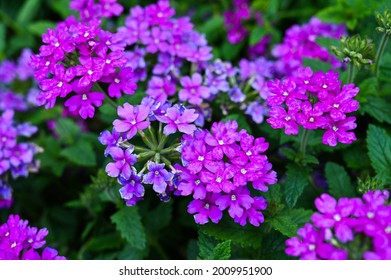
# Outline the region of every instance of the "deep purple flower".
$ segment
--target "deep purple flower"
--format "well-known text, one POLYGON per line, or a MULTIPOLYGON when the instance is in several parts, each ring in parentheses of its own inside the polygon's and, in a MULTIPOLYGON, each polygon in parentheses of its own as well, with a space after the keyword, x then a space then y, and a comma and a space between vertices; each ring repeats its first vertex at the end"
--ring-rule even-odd
POLYGON ((177 108, 173 107, 168 109, 166 114, 161 116, 157 115, 155 116, 160 122, 168 124, 164 128, 163 132, 165 135, 169 135, 179 131, 183 133, 190 134, 195 131, 196 127, 194 124, 189 124, 196 120, 198 116, 194 109, 186 109, 182 112, 177 108))
POLYGON ((111 163, 107 164, 106 169, 107 174, 111 177, 116 177, 121 176, 125 178, 126 179, 130 178, 132 172, 131 167, 133 164, 137 162, 137 156, 133 154, 134 148, 134 147, 127 148, 126 150, 121 149, 123 148, 116 147, 112 147, 109 152, 110 156, 116 161, 111 163))
POLYGON ((222 195, 217 199, 215 203, 219 208, 220 210, 224 210, 228 208, 229 215, 233 218, 240 218, 243 214, 244 210, 250 209, 254 201, 254 199, 250 195, 250 191, 246 188, 238 188, 233 191, 229 193, 222 195))
POLYGON ((270 118, 266 120, 274 129, 285 128, 285 134, 289 135, 294 134, 292 135, 297 135, 299 131, 298 126, 295 119, 296 118, 295 113, 296 115, 297 110, 293 110, 286 112, 285 108, 280 107, 276 106, 271 109, 270 114, 269 112, 270 118))
POLYGON ((127 179, 121 176, 117 179, 122 186, 119 191, 121 196, 125 201, 127 206, 135 206, 138 201, 142 200, 145 192, 144 186, 141 183, 141 178, 134 172, 132 172, 131 176, 127 179))
POLYGON ((149 81, 148 85, 148 89, 146 91, 147 94, 152 97, 158 102, 163 103, 167 101, 168 97, 174 95, 176 92, 176 87, 175 83, 173 83, 169 77, 166 77, 162 78, 157 76, 153 76, 149 81))
POLYGON ((89 85, 93 82, 96 82, 102 77, 103 73, 103 69, 105 64, 105 60, 95 57, 94 58, 88 57, 80 57, 79 60, 82 65, 80 65, 76 66, 76 75, 78 76, 82 76, 82 77, 79 81, 78 87, 85 87, 89 85))
POLYGON ((118 73, 112 76, 112 81, 109 86, 108 89, 108 93, 110 97, 114 97, 119 98, 122 96, 121 90, 126 94, 132 95, 135 91, 137 88, 137 86, 133 79, 134 75, 132 70, 130 67, 126 67, 122 69, 118 73))
POLYGON ((354 130, 357 126, 355 122, 356 118, 354 117, 347 117, 347 118, 338 122, 333 122, 330 120, 326 127, 326 131, 323 136, 322 141, 325 144, 331 146, 336 146, 338 142, 345 144, 350 144, 357 139, 354 133, 348 130, 354 130))
POLYGON ((245 112, 247 114, 251 116, 254 122, 258 124, 262 123, 268 111, 267 108, 258 102, 256 101, 254 101, 249 104, 245 112))
POLYGON ((209 222, 210 219, 213 223, 218 223, 221 219, 223 215, 222 211, 216 206, 215 202, 216 200, 220 195, 211 193, 212 194, 208 194, 206 198, 202 200, 194 200, 190 202, 187 209, 189 214, 194 214, 194 219, 196 223, 200 224, 204 224, 209 222))
POLYGON ((111 134, 108 130, 102 132, 98 138, 101 144, 107 146, 105 150, 105 154, 106 158, 109 153, 111 148, 116 147, 117 147, 118 143, 122 140, 121 135, 121 134, 114 129, 113 130, 111 134))
POLYGON ((235 187, 231 180, 235 175, 235 171, 232 166, 228 166, 224 167, 222 166, 217 168, 211 172, 207 171, 208 170, 201 171, 200 176, 201 181, 204 183, 208 192, 217 193, 223 192, 228 193, 235 189, 235 187))
POLYGON ((267 203, 265 198, 261 197, 255 197, 253 202, 251 208, 247 209, 244 210, 242 215, 240 216, 242 217, 236 217, 234 221, 242 226, 246 226, 247 220, 253 225, 257 227, 264 222, 264 216, 261 211, 261 210, 265 210, 267 207, 267 203))
POLYGON ((148 172, 143 178, 143 183, 150 184, 154 185, 153 186, 154 191, 160 194, 165 193, 167 186, 167 182, 168 182, 173 179, 173 174, 168 172, 165 168, 164 170, 165 163, 159 164, 151 161, 148 163, 148 167, 149 173, 148 172))
POLYGON ((124 120, 114 120, 113 124, 116 131, 121 132, 127 132, 126 137, 129 140, 135 136, 138 130, 143 130, 147 128, 150 124, 150 122, 146 120, 150 112, 150 108, 146 106, 141 105, 134 107, 128 103, 126 103, 122 106, 118 106, 118 116, 124 120))
MULTIPOLYGON (((3 208, 10 208, 13 202, 12 188, 11 187, 6 181, 2 180, 0 180, 0 209, 3 208)), ((0 175, 1 173, 1 167, 0 169, 0 175)))
POLYGON ((180 82, 183 88, 179 92, 179 99, 182 101, 189 101, 189 103, 195 105, 199 105, 201 104, 203 99, 209 98, 210 94, 210 92, 209 88, 202 86, 201 87, 202 82, 202 78, 200 74, 199 73, 195 73, 191 78, 186 76, 182 78, 181 78, 180 82))

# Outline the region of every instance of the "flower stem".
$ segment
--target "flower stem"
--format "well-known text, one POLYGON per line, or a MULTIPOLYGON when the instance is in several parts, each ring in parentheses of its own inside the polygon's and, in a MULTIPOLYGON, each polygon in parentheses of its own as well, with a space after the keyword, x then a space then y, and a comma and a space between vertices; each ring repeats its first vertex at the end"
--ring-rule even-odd
POLYGON ((118 104, 111 99, 108 95, 103 89, 97 81, 95 84, 94 82, 93 89, 103 93, 105 95, 105 99, 107 99, 109 104, 116 110, 117 110, 118 106, 118 104))
POLYGON ((354 65, 351 61, 349 64, 349 66, 348 71, 349 69, 348 76, 348 82, 346 83, 350 84, 353 83, 354 77, 354 65))
POLYGON ((138 131, 143 141, 151 150, 155 150, 156 148, 151 141, 147 136, 141 129, 140 131, 138 131))
POLYGON ((378 74, 380 65, 380 60, 384 52, 385 48, 387 44, 388 39, 388 35, 385 33, 384 33, 381 40, 380 45, 377 51, 375 58, 375 69, 374 74, 377 78, 378 74))
POLYGON ((305 129, 303 135, 302 135, 300 143, 300 147, 299 152, 303 159, 305 156, 306 152, 306 148, 308 141, 309 132, 311 132, 307 129, 305 129))
POLYGON ((157 148, 158 151, 162 150, 164 146, 168 139, 168 136, 164 134, 163 134, 160 140, 160 142, 157 148))

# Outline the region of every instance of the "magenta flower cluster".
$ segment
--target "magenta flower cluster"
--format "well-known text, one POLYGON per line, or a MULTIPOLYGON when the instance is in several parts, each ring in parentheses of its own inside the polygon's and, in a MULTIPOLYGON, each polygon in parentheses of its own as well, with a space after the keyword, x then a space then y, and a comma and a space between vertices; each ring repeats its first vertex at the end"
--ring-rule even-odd
POLYGON ((20 142, 18 137, 29 137, 37 131, 37 128, 27 123, 17 123, 14 119, 14 112, 10 110, 6 110, 0 117, 0 176, 4 174, 9 170, 14 178, 21 176, 27 177, 28 173, 31 172, 37 171, 39 166, 38 162, 34 160, 34 156, 40 149, 35 144, 27 142, 20 142))
POLYGON ((236 121, 229 121, 225 123, 221 122, 212 124, 211 133, 207 130, 198 130, 192 135, 184 135, 182 139, 181 157, 183 166, 177 165, 176 168, 180 170, 177 190, 177 194, 184 196, 192 196, 194 200, 188 205, 188 212, 194 215, 195 223, 204 224, 210 221, 217 223, 223 218, 223 211, 227 209, 230 217, 237 223, 243 226, 248 222, 255 226, 259 226, 265 220, 262 212, 267 206, 266 199, 260 196, 254 196, 250 193, 249 182, 255 190, 264 192, 268 191, 268 186, 277 183, 276 172, 271 170, 272 166, 269 162, 267 156, 261 154, 267 150, 268 145, 263 137, 255 139, 244 130, 238 131, 238 125, 236 121))
POLYGON ((320 72, 313 73, 311 69, 308 67, 298 71, 297 77, 291 76, 281 80, 276 79, 268 82, 268 87, 270 94, 267 98, 267 103, 271 108, 267 122, 275 129, 279 129, 284 128, 285 134, 290 135, 297 135, 299 132, 299 125, 308 130, 314 130, 318 129, 325 130, 322 140, 323 144, 331 146, 336 146, 338 142, 345 144, 349 144, 356 140, 356 136, 351 130, 356 128, 355 117, 346 115, 358 110, 359 102, 353 99, 359 93, 359 88, 351 84, 341 86, 341 82, 338 78, 338 73, 332 70, 326 73, 320 72))
MULTIPOLYGON (((45 105, 46 109, 54 107, 57 98, 67 98, 64 105, 72 112, 76 112, 84 119, 94 117, 95 108, 101 106, 105 97, 99 84, 106 84, 108 88, 108 94, 110 98, 118 98, 125 94, 133 94, 137 87, 133 79, 133 73, 131 68, 125 66, 126 60, 124 51, 125 45, 121 43, 118 36, 100 28, 101 20, 97 18, 77 20, 73 17, 69 17, 63 22, 58 23, 56 29, 48 29, 46 33, 42 35, 43 44, 40 48, 39 54, 31 57, 30 65, 36 70, 34 75, 39 84, 41 91, 37 97, 38 106, 45 105)), ((100 1, 110 3, 114 1, 100 1)))
POLYGON ((66 258, 58 255, 58 251, 50 247, 43 247, 46 243, 45 239, 49 232, 46 228, 40 229, 28 226, 28 221, 19 219, 21 218, 17 215, 10 215, 7 222, 0 226, 0 260, 65 260, 66 258))
POLYGON ((308 223, 298 231, 298 237, 289 238, 286 242, 287 248, 285 251, 288 255, 293 256, 300 257, 300 259, 332 259, 336 260, 351 259, 359 259, 374 260, 391 259, 391 206, 387 201, 389 197, 389 192, 377 190, 368 192, 362 198, 340 198, 339 201, 327 194, 323 194, 314 201, 318 212, 314 213, 311 219, 313 224, 308 223), (354 242, 356 244, 361 244, 362 248, 355 246, 349 248, 349 244, 354 242))
POLYGON ((193 109, 189 109, 179 105, 172 105, 167 102, 163 104, 157 102, 148 96, 142 101, 141 105, 133 106, 127 103, 118 107, 118 113, 119 119, 114 120, 112 134, 108 131, 102 132, 99 138, 100 142, 107 146, 105 153, 106 156, 110 155, 114 162, 107 163, 106 170, 107 174, 111 177, 117 178, 122 187, 120 190, 121 197, 125 200, 128 206, 133 206, 144 197, 145 190, 143 184, 152 185, 152 188, 163 201, 167 200, 174 189, 172 181, 176 173, 175 169, 168 160, 173 153, 178 155, 178 151, 175 148, 175 143, 168 147, 165 146, 168 136, 177 133, 191 134, 196 130, 196 126, 192 123, 198 118, 199 114, 193 109), (146 147, 133 146, 130 142, 138 133, 146 147), (153 122, 159 125, 159 129, 158 140, 151 128, 153 122), (137 170, 136 162, 138 165, 139 170, 137 170), (159 140, 159 143, 153 142, 159 140))
MULTIPOLYGON (((263 23, 262 15, 258 12, 253 11, 250 4, 248 0, 233 0, 233 9, 228 10, 224 14, 224 24, 227 29, 227 37, 228 41, 232 44, 236 44, 242 41, 249 33, 248 29, 245 27, 245 23, 251 20, 255 20, 256 24, 259 26, 263 26, 264 22, 263 23)), ((270 40, 270 35, 266 35, 259 40, 256 44, 250 47, 249 52, 251 57, 257 57, 261 55, 265 54, 268 44, 270 40)))
POLYGON ((272 53, 277 59, 275 67, 278 73, 282 75, 293 75, 297 70, 303 66, 303 58, 318 59, 330 63, 334 67, 341 67, 341 62, 336 59, 326 48, 322 47, 316 42, 316 38, 321 37, 326 37, 338 39, 342 36, 346 36, 346 29, 345 25, 337 25, 323 22, 316 18, 312 18, 309 23, 301 25, 294 25, 287 30, 282 44, 276 45, 273 50, 272 53))
POLYGON ((113 16, 118 16, 122 13, 124 9, 121 5, 117 3, 117 0, 100 0, 96 2, 95 0, 72 0, 69 5, 71 9, 79 12, 81 18, 87 20, 94 18, 110 18, 113 16))

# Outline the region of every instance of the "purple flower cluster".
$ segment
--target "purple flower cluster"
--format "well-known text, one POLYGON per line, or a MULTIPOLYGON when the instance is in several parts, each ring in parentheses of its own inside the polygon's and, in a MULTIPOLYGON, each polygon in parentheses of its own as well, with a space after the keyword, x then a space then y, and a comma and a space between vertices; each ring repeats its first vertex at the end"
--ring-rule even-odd
POLYGON ((338 25, 320 22, 320 19, 312 18, 309 23, 300 26, 298 25, 294 25, 287 30, 282 44, 276 45, 271 53, 278 59, 276 62, 276 70, 282 75, 293 75, 299 68, 303 66, 303 58, 319 59, 323 61, 328 62, 334 67, 341 67, 341 63, 334 56, 328 52, 326 48, 320 46, 316 41, 316 37, 328 37, 338 39, 342 36, 346 36, 346 29, 345 25, 338 25))
POLYGON ((46 243, 45 239, 48 234, 48 230, 46 228, 40 229, 28 226, 28 221, 23 220, 22 221, 18 215, 10 215, 7 222, 0 226, 0 260, 65 260, 66 258, 58 255, 58 251, 50 247, 43 247, 46 243))
MULTIPOLYGON (((125 65, 127 61, 124 51, 125 46, 116 35, 104 30, 100 27, 101 22, 99 18, 85 19, 78 21, 73 17, 69 17, 63 22, 59 23, 55 29, 48 29, 46 33, 42 35, 43 44, 38 55, 32 56, 30 64, 35 70, 34 76, 39 83, 41 91, 36 98, 39 106, 45 105, 46 109, 54 107, 57 98, 69 98, 65 101, 65 105, 71 112, 77 112, 84 119, 94 117, 95 107, 101 106, 105 97, 101 90, 100 83, 108 85, 108 95, 112 98, 118 98, 124 94, 133 94, 137 87, 134 81, 132 69, 125 65)), ((94 1, 75 1, 72 3, 89 3, 94 1)), ((99 1, 110 6, 113 1, 99 1)))
MULTIPOLYGON (((240 42, 250 33, 246 28, 244 23, 253 19, 255 19, 256 24, 259 26, 263 26, 264 22, 260 13, 252 11, 251 7, 248 0, 234 0, 233 3, 234 8, 225 12, 224 15, 224 24, 227 29, 227 39, 231 44, 235 44, 240 42)), ((251 57, 257 57, 264 54, 267 46, 270 40, 270 35, 266 35, 258 41, 255 45, 251 46, 249 52, 251 57)))
POLYGON ((390 194, 386 191, 371 191, 363 195, 362 199, 358 198, 340 198, 338 201, 334 198, 327 194, 323 194, 315 200, 315 204, 319 212, 313 214, 311 219, 313 224, 308 223, 298 231, 298 237, 289 238, 286 242, 287 247, 286 253, 291 256, 295 256, 301 259, 355 259, 378 260, 391 259, 391 206, 387 201, 390 194), (363 248, 349 247, 350 242, 357 244, 361 244, 363 248), (358 239, 361 242, 354 242, 358 239))
POLYGON ((244 130, 238 131, 238 125, 236 121, 228 121, 225 123, 221 122, 212 124, 211 132, 204 130, 198 130, 192 135, 184 135, 182 139, 181 158, 184 167, 177 165, 176 168, 180 170, 177 191, 178 195, 187 196, 191 195, 194 199, 188 206, 188 212, 194 215, 195 223, 204 224, 210 221, 217 224, 223 216, 223 211, 227 209, 230 216, 237 223, 243 226, 248 222, 255 226, 259 226, 265 220, 261 211, 267 208, 266 199, 260 196, 254 197, 250 194, 248 186, 250 182, 255 190, 266 192, 269 186, 277 182, 276 174, 266 156, 262 154, 269 147, 264 138, 255 139, 244 130))
POLYGON ((0 178, 0 209, 3 208, 9 208, 11 207, 13 202, 12 188, 5 180, 1 180, 0 178))
POLYGON ((34 155, 40 150, 35 144, 23 142, 18 142, 18 137, 29 137, 37 131, 37 128, 27 123, 18 124, 14 119, 14 112, 10 110, 6 110, 0 117, 0 176, 4 174, 9 170, 14 178, 21 176, 27 176, 29 172, 33 172, 37 170, 39 166, 38 162, 34 160, 34 155))
POLYGON ((178 157, 179 153, 176 148, 180 143, 172 143, 168 148, 166 145, 169 135, 179 133, 191 134, 196 130, 196 126, 192 123, 196 121, 199 116, 194 109, 189 109, 179 105, 172 105, 168 101, 162 104, 149 97, 145 97, 140 105, 134 106, 127 103, 118 107, 118 113, 119 119, 114 120, 112 133, 105 131, 101 133, 99 139, 102 144, 107 146, 105 153, 106 156, 110 155, 114 162, 107 163, 106 170, 107 174, 111 177, 115 177, 122 186, 120 190, 121 197, 125 200, 128 206, 133 206, 143 198, 145 190, 144 185, 152 185, 152 189, 157 193, 161 200, 166 201, 174 190, 173 179, 177 171, 170 162, 171 158, 178 157), (132 145, 130 142, 136 135, 140 136, 145 147, 132 145), (152 128, 153 123, 158 125, 157 130, 152 128))
POLYGON ((70 8, 80 13, 80 18, 88 20, 94 18, 109 18, 113 16, 119 16, 123 11, 123 7, 117 3, 117 0, 99 0, 98 3, 95 3, 95 0, 72 0, 70 3, 70 8))
POLYGON ((23 83, 30 83, 30 79, 33 78, 34 70, 27 64, 33 52, 29 49, 23 49, 22 53, 16 62, 9 60, 5 60, 0 63, 0 111, 10 110, 19 111, 26 111, 30 105, 36 105, 35 98, 38 88, 37 90, 35 82, 31 87, 27 93, 27 94, 18 93, 14 92, 13 88, 18 88, 13 85, 23 83))
POLYGON ((325 145, 336 146, 338 142, 346 144, 349 144, 356 140, 356 136, 351 130, 356 128, 355 117, 346 115, 358 110, 359 102, 353 99, 360 90, 352 84, 343 85, 341 90, 341 82, 338 78, 338 73, 332 70, 326 73, 320 72, 313 73, 309 67, 298 70, 297 77, 291 76, 281 80, 277 80, 267 82, 270 94, 267 98, 267 104, 271 106, 270 117, 267 121, 274 129, 284 128, 287 135, 297 135, 299 131, 299 125, 308 130, 313 130, 320 129, 325 130, 322 141, 325 145))

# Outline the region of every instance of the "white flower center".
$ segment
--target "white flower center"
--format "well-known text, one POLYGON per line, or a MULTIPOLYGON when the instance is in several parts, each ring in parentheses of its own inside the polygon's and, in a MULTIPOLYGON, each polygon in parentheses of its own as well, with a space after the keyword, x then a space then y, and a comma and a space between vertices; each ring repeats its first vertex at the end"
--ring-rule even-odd
POLYGON ((334 126, 332 127, 333 131, 336 131, 334 132, 338 131, 338 128, 336 126, 334 126))
POLYGON ((92 76, 93 72, 92 70, 88 70, 87 72, 90 76, 91 74, 92 76))
POLYGON ((339 104, 334 104, 333 107, 337 109, 339 108, 339 104))
POLYGON ((137 124, 136 123, 136 120, 132 120, 130 123, 133 125, 137 124))
POLYGON ((31 238, 27 240, 29 241, 27 242, 32 243, 33 241, 33 239, 31 238))
POLYGON ((198 156, 198 160, 201 161, 205 160, 204 159, 204 157, 202 156, 198 156))
POLYGON ((17 246, 16 242, 14 242, 11 244, 11 248, 15 248, 17 246))
POLYGON ((292 117, 288 116, 286 117, 285 118, 286 122, 287 121, 291 120, 291 118, 292 117))
POLYGON ((309 120, 309 122, 313 123, 314 122, 314 118, 312 116, 309 120))
POLYGON ((221 177, 217 177, 216 180, 217 183, 221 183, 222 179, 221 177))
POLYGON ((106 62, 105 60, 106 64, 110 64, 111 62, 111 60, 107 59, 106 58, 106 62))
POLYGON ((163 16, 162 12, 159 12, 157 15, 158 18, 162 18, 163 16))
POLYGON ((283 94, 284 97, 285 95, 285 97, 289 95, 289 93, 285 91, 283 94))
POLYGON ((88 98, 86 94, 83 94, 82 96, 82 100, 87 100, 88 98))
POLYGON ((231 201, 235 201, 237 199, 236 196, 237 195, 232 195, 231 197, 231 201))
POLYGON ((10 232, 6 232, 5 235, 5 237, 8 237, 10 234, 10 232))
POLYGON ((60 45, 57 41, 54 45, 55 47, 59 47, 60 45))
POLYGON ((2 142, 6 142, 7 140, 7 139, 4 135, 2 138, 2 142))
POLYGON ((155 171, 155 173, 154 171, 155 175, 159 175, 159 171, 155 171))
POLYGON ((376 215, 372 212, 368 212, 367 215, 367 216, 369 219, 373 219, 375 216, 376 215))
POLYGON ((251 151, 247 151, 246 154, 247 156, 251 156, 252 154, 252 152, 251 151))
POLYGON ((196 180, 195 183, 197 185, 198 185, 202 182, 200 180, 196 180))
POLYGON ((388 226, 385 230, 386 234, 390 234, 391 232, 391 226, 388 226))
POLYGON ((322 87, 324 89, 326 89, 328 87, 325 83, 322 87))
POLYGON ((308 247, 310 251, 314 251, 316 247, 314 244, 310 244, 308 247))
POLYGON ((83 36, 85 37, 85 38, 89 36, 91 34, 89 32, 85 32, 83 36))
POLYGON ((63 82, 59 82, 57 86, 60 87, 64 86, 63 85, 63 82))
POLYGON ((118 84, 120 81, 117 77, 116 79, 115 77, 114 82, 118 84))
POLYGON ((334 220, 338 222, 341 221, 342 218, 341 217, 339 214, 335 214, 333 218, 334 218, 334 220))
POLYGON ((243 175, 247 173, 247 172, 244 168, 240 170, 242 171, 241 172, 243 175))
POLYGON ((106 43, 107 46, 110 46, 111 44, 110 40, 109 42, 108 40, 106 43))
POLYGON ((310 81, 306 80, 305 79, 304 84, 308 84, 309 82, 310 81))
POLYGON ((210 206, 207 202, 204 207, 204 208, 208 210, 210 207, 210 206))
POLYGON ((155 39, 154 42, 154 43, 158 44, 160 42, 159 39, 155 39))
POLYGON ((224 141, 222 140, 218 140, 219 145, 224 145, 224 141))
POLYGON ((50 65, 50 61, 47 61, 45 64, 45 66, 49 66, 50 65))

